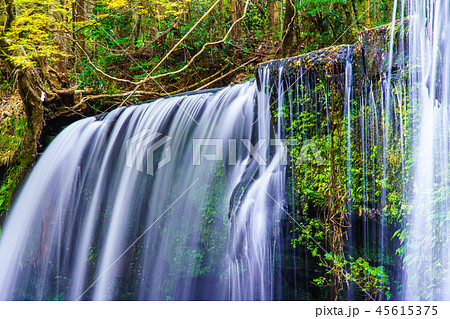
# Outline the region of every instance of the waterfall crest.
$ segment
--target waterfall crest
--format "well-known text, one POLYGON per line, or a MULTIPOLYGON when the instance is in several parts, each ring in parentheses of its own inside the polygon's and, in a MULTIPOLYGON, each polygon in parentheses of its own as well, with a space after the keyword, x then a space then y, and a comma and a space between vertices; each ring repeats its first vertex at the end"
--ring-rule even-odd
POLYGON ((284 170, 279 166, 281 150, 272 151, 268 139, 277 135, 270 124, 271 114, 267 90, 258 91, 254 80, 219 90, 189 95, 176 96, 113 111, 101 118, 87 118, 71 125, 58 135, 39 160, 17 198, 2 233, 0 246, 0 300, 268 300, 275 298, 274 279, 279 248, 278 227, 283 202, 284 170), (253 146, 262 141, 256 155, 249 152, 248 145, 253 146), (259 153, 266 164, 260 165, 255 159, 259 153))

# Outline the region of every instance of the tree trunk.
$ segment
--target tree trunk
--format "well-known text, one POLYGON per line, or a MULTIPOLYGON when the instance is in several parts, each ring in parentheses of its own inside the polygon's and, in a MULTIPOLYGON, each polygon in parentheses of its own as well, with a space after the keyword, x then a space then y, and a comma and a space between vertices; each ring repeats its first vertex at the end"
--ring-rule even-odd
MULTIPOLYGON (((134 29, 133 35, 134 39, 134 45, 136 49, 139 48, 139 38, 141 34, 141 27, 142 19, 141 17, 142 15, 139 9, 138 9, 136 13, 135 14, 136 23, 134 29)), ((139 1, 138 6, 141 7, 142 5, 142 1, 139 1)))
POLYGON ((187 22, 187 13, 186 0, 183 0, 183 23, 186 24, 187 22))
POLYGON ((269 32, 272 36, 276 36, 278 29, 279 12, 278 9, 278 2, 273 0, 269 1, 269 15, 268 19, 269 25, 269 32))
POLYGON ((360 25, 360 24, 357 8, 355 2, 355 0, 352 0, 351 2, 354 15, 356 23, 358 24, 356 25, 360 25))
POLYGON ((286 0, 286 7, 284 20, 283 25, 283 34, 282 53, 283 57, 287 57, 291 55, 293 51, 294 30, 295 22, 295 10, 292 3, 292 0, 286 0))
MULTIPOLYGON (((16 72, 16 85, 23 104, 27 120, 29 131, 24 140, 25 156, 28 158, 22 159, 28 164, 33 163, 38 147, 38 142, 44 126, 46 118, 53 119, 67 112, 67 107, 73 106, 75 101, 75 91, 60 91, 61 93, 56 93, 65 83, 61 83, 61 78, 56 70, 50 69, 45 59, 40 59, 39 63, 41 71, 34 67, 28 67, 24 69, 17 69, 8 58, 15 53, 10 51, 3 35, 0 35, 0 57, 8 73, 16 72)), ((15 19, 12 0, 6 0, 6 5, 7 19, 4 32, 6 33, 15 19)))
POLYGON ((24 107, 27 118, 27 121, 29 132, 26 136, 24 141, 25 151, 24 153, 27 157, 26 162, 34 162, 35 157, 37 154, 38 143, 44 123, 44 108, 41 100, 42 94, 42 90, 39 95, 39 90, 34 72, 29 69, 19 71, 17 79, 18 88, 24 107))
POLYGON ((5 32, 10 29, 11 25, 12 22, 14 18, 13 5, 13 0, 5 0, 6 11, 7 17, 5 24, 4 32, 5 32))
MULTIPOLYGON (((67 37, 67 34, 63 31, 61 31, 57 33, 57 41, 59 48, 60 52, 69 52, 70 50, 71 44, 67 37)), ((67 79, 68 75, 67 65, 68 61, 67 56, 60 56, 55 63, 55 68, 59 73, 60 76, 67 79)), ((55 14, 55 17, 58 21, 68 23, 69 17, 63 13, 55 14)), ((60 2, 63 6, 67 5, 65 0, 61 0, 60 2)))
POLYGON ((221 0, 218 6, 219 6, 220 17, 219 15, 219 17, 221 25, 220 26, 219 34, 221 37, 225 35, 227 31, 227 29, 228 28, 224 27, 225 17, 225 7, 224 2, 225 1, 221 0))
POLYGON ((368 30, 370 27, 370 0, 366 0, 365 4, 366 8, 365 17, 365 26, 368 30))
MULTIPOLYGON (((75 30, 80 27, 80 26, 86 19, 86 7, 85 0, 76 0, 73 4, 73 12, 74 30, 75 30)), ((74 44, 76 55, 77 60, 80 61, 82 56, 83 56, 83 50, 85 50, 85 43, 83 40, 83 36, 80 32, 76 32, 73 37, 76 42, 80 45, 80 47, 74 44)))
MULTIPOLYGON (((231 0, 231 8, 232 22, 234 23, 242 16, 243 8, 242 0, 231 0)), ((233 36, 236 40, 242 37, 242 21, 238 21, 235 25, 233 29, 233 36)))

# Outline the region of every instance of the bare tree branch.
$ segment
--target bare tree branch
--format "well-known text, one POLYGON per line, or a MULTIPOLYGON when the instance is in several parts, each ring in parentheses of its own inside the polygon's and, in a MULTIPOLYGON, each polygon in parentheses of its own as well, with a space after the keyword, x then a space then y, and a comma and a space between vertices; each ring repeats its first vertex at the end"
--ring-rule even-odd
POLYGON ((148 74, 146 78, 142 82, 146 82, 150 76, 154 73, 154 71, 158 69, 159 67, 181 43, 185 40, 188 36, 209 14, 214 8, 221 0, 217 0, 210 8, 194 25, 178 42, 164 57, 148 74))
POLYGON ((196 89, 195 91, 201 90, 206 88, 212 84, 217 82, 233 73, 251 63, 257 60, 260 57, 256 57, 252 59, 243 64, 236 68, 230 71, 218 78, 217 78, 201 87, 196 89))
POLYGON ((76 45, 85 56, 86 57, 88 62, 97 72, 101 74, 107 78, 117 82, 120 82, 129 84, 134 85, 139 85, 143 83, 139 82, 136 82, 128 80, 115 77, 108 74, 103 71, 94 64, 87 53, 77 41, 73 41, 76 45))

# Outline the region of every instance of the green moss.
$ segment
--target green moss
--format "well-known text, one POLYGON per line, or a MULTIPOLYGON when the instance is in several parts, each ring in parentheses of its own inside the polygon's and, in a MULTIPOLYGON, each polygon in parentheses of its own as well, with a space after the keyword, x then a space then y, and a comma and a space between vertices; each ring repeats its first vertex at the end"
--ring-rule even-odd
POLYGON ((23 177, 27 171, 30 164, 30 157, 25 155, 25 149, 23 143, 25 137, 28 131, 26 119, 17 112, 16 112, 0 121, 0 166, 5 167, 5 173, 0 182, 0 218, 4 217, 8 211, 12 203, 13 197, 21 183, 23 177))
MULTIPOLYGON (((7 115, 4 119, 0 121, 0 165, 7 165, 10 160, 14 154, 20 147, 22 145, 23 139, 27 131, 27 123, 25 118, 19 114, 14 113, 10 115, 7 115)), ((3 113, 4 117, 7 113, 3 113)))

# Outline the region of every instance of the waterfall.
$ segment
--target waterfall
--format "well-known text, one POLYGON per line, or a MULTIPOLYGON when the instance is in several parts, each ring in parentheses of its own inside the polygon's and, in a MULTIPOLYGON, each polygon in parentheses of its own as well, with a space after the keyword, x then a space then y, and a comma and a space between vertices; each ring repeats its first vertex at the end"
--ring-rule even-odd
POLYGON ((110 113, 77 121, 61 132, 42 155, 16 198, 0 237, 0 300, 263 300, 324 298, 358 300, 450 300, 450 188, 449 163, 450 47, 450 2, 446 0, 395 0, 391 24, 362 32, 356 44, 331 47, 296 57, 272 61, 258 66, 257 79, 225 88, 177 95, 115 110, 110 113))
MULTIPOLYGON (((38 161, 18 196, 2 231, 0 246, 0 300, 269 300, 279 298, 278 279, 280 255, 279 225, 284 205, 284 147, 269 142, 278 138, 282 127, 274 128, 271 123, 270 88, 265 86, 259 91, 255 80, 219 90, 175 96, 129 107, 117 109, 101 117, 84 119, 71 125, 56 137, 38 161)), ((270 73, 262 69, 260 76, 266 84, 270 73)))
POLYGON ((409 80, 409 95, 413 116, 418 119, 415 131, 413 183, 414 187, 411 197, 412 209, 408 219, 408 243, 405 255, 405 269, 404 274, 405 300, 450 300, 450 279, 448 274, 450 247, 449 211, 450 207, 449 188, 449 113, 450 91, 450 40, 447 35, 450 31, 450 2, 445 0, 409 0, 410 15, 409 60, 410 69, 409 80))

